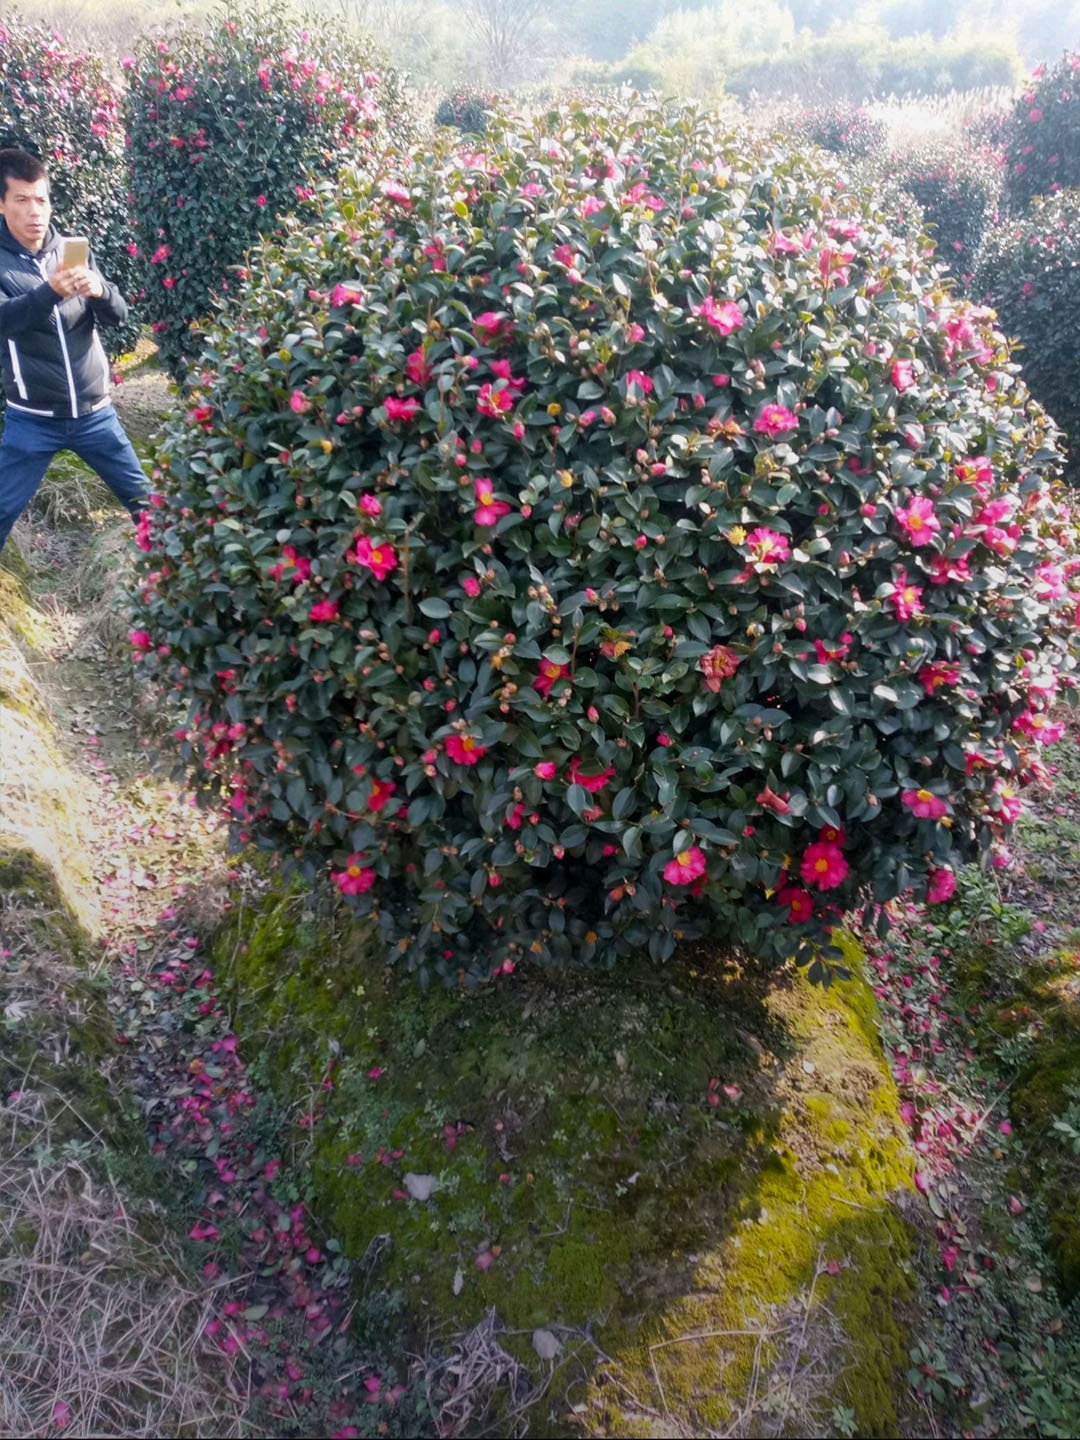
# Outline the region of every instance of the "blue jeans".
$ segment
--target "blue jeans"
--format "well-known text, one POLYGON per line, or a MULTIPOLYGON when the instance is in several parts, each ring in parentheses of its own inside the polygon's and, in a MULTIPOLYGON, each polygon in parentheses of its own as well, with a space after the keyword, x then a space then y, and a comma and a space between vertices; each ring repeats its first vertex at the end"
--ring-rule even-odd
POLYGON ((92 414, 75 419, 33 416, 8 407, 0 444, 0 550, 14 524, 32 500, 55 454, 68 449, 93 469, 134 517, 145 508, 150 489, 147 477, 113 407, 108 405, 92 414))

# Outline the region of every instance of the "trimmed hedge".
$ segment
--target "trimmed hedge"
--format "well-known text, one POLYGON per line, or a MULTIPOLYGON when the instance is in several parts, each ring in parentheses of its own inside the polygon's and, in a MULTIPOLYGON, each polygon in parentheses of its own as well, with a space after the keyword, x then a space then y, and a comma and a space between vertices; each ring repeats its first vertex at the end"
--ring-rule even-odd
POLYGON ((202 29, 188 27, 167 38, 144 37, 131 64, 127 109, 136 231, 143 261, 148 310, 163 362, 178 379, 184 377, 200 346, 199 324, 232 283, 228 274, 258 237, 273 232, 280 216, 310 201, 314 175, 334 174, 342 163, 372 166, 387 145, 408 139, 409 123, 399 78, 364 40, 343 38, 340 24, 251 6, 222 13, 202 29))
POLYGON ((1006 131, 1006 190, 1011 207, 1025 211, 1037 195, 1053 195, 1060 190, 1080 187, 1080 52, 1065 54, 1055 66, 1037 66, 1027 87, 1017 98, 1006 131))
POLYGON ((443 98, 436 109, 434 119, 436 124, 455 128, 463 132, 483 136, 487 127, 487 113, 498 106, 500 99, 495 93, 481 90, 474 87, 467 87, 452 92, 443 98))
MULTIPOLYGON (((131 228, 129 188, 121 114, 121 91, 98 56, 70 52, 60 35, 17 14, 0 22, 0 147, 24 148, 48 165, 55 225, 67 234, 87 234, 102 272, 118 285, 130 305, 138 301, 140 288, 131 228)), ((139 324, 137 311, 127 325, 102 331, 102 339, 114 357, 133 347, 139 324)))
POLYGON ((1066 433, 1068 460, 1066 477, 1072 485, 1080 485, 1080 394, 1075 380, 1080 368, 1080 191, 1070 190, 1055 196, 1033 200, 1029 213, 1004 222, 988 232, 977 266, 973 289, 995 307, 1001 329, 1021 342, 1018 356, 1026 384, 1066 433))
POLYGON ((884 168, 891 181, 903 187, 917 201, 936 244, 938 257, 958 273, 970 274, 985 231, 997 212, 1002 182, 1002 159, 990 148, 977 149, 954 138, 926 140, 891 156, 884 168))
POLYGON ((204 385, 165 437, 158 500, 143 523, 132 641, 147 679, 184 708, 182 763, 196 787, 249 834, 313 875, 323 869, 420 977, 483 979, 526 960, 610 959, 638 946, 660 961, 702 927, 778 961, 794 953, 820 979, 839 958, 829 931, 850 906, 904 893, 947 899, 955 861, 992 850, 1014 816, 1014 787, 1040 772, 1039 745, 1058 733, 1045 708, 1075 664, 1074 534, 1050 483, 1058 458, 1052 426, 1029 400, 985 311, 952 297, 927 259, 822 162, 766 143, 740 145, 692 109, 573 110, 490 130, 482 153, 416 150, 406 178, 320 190, 321 222, 255 254, 247 288, 209 340, 204 385))

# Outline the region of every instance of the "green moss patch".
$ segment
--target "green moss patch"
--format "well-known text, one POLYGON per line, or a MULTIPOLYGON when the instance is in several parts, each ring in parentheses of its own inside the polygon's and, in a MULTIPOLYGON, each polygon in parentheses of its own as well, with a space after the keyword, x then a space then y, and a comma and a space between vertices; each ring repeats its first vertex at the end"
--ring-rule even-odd
POLYGON ((807 1399, 793 1386, 793 1406, 849 1406, 865 1435, 897 1434, 910 1298, 909 1231, 902 1214, 913 1167, 874 1025, 873 998, 861 980, 816 990, 795 973, 773 978, 703 950, 683 955, 662 971, 647 963, 610 974, 574 971, 507 977, 483 991, 422 994, 411 980, 381 965, 371 940, 299 891, 272 887, 260 903, 235 910, 214 954, 255 1074, 289 1110, 292 1158, 326 1227, 368 1274, 403 1294, 417 1335, 462 1333, 495 1309, 515 1358, 536 1370, 531 1333, 542 1326, 559 1338, 548 1421, 531 1414, 532 1433, 566 1433, 568 1405, 596 1433, 630 1434, 671 1405, 683 1425, 706 1428, 732 1424, 753 1388, 781 1365, 802 1376, 824 1334, 843 1358, 807 1399), (812 1288, 806 1358, 781 1343, 812 1288), (689 1342, 686 1335, 717 1330, 750 1333, 689 1342))
POLYGON ((0 1098, 9 1104, 17 1147, 19 1134, 46 1135, 51 1146, 75 1143, 97 1154, 102 1146, 138 1146, 141 1132, 118 1088, 119 1052, 103 986, 96 985, 84 967, 91 941, 65 899, 50 868, 31 851, 0 844, 0 1016, 0 1098))
POLYGON ((1025 1177, 1045 1205, 1050 1233, 1050 1246, 1062 1298, 1072 1302, 1080 1293, 1080 954, 1063 957, 1061 974, 1030 988, 1026 999, 1021 999, 1001 1015, 1001 1024, 1038 1033, 1038 1042, 1021 1070, 1011 1096, 1010 1112, 1024 1132, 1030 1165, 1025 1177))

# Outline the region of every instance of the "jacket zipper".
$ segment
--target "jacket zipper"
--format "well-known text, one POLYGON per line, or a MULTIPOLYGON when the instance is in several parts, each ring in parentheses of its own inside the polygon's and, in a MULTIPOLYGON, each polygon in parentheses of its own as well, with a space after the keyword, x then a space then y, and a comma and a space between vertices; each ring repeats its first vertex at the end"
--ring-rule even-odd
POLYGON ((57 329, 67 377, 72 410, 72 419, 78 419, 78 401, 76 387, 68 353, 61 315, 57 309, 54 314, 57 329))
MULTIPOLYGON (((78 419, 78 396, 70 361, 62 319, 59 307, 53 309, 53 316, 56 326, 67 379, 73 419, 78 419)), ((48 280, 45 259, 38 262, 38 267, 44 279, 48 280)))
POLYGON ((28 399, 28 394, 22 374, 16 345, 14 339, 9 339, 8 343, 15 381, 20 397, 24 400, 28 399))

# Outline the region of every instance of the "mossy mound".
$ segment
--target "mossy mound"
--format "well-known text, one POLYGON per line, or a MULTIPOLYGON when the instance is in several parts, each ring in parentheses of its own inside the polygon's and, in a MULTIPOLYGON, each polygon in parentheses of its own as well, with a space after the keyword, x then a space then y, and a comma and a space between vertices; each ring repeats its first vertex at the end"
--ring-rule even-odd
POLYGON ((485 991, 428 993, 378 963, 361 933, 301 893, 272 888, 259 905, 237 907, 214 952, 255 1077, 291 1107, 293 1151, 318 1214, 364 1271, 402 1293, 418 1336, 462 1334, 494 1309, 506 1330, 502 1344, 535 1373, 532 1331, 543 1327, 560 1341, 544 1405, 529 1412, 530 1433, 662 1433, 670 1404, 683 1425, 712 1429, 732 1424, 756 1386, 758 1404, 783 1381, 793 1423, 827 1423, 832 1404, 851 1408, 864 1435, 897 1434, 908 1342, 910 1154, 876 1033, 872 997, 861 981, 816 990, 794 973, 771 977, 703 950, 683 954, 660 974, 648 963, 612 974, 579 971, 507 977, 485 991), (817 1367, 826 1350, 834 1363, 828 1378, 817 1367))
POLYGON ((95 908, 86 884, 78 818, 85 806, 83 783, 69 770, 58 747, 48 705, 31 668, 47 635, 47 619, 31 602, 28 571, 10 540, 0 567, 0 1009, 4 1043, 0 1049, 0 1102, 12 1096, 15 1136, 47 1134, 51 1143, 131 1140, 127 1113, 117 1100, 110 1073, 118 1052, 103 989, 95 984, 86 967, 93 944, 91 925, 95 908))
POLYGON ((1054 1121, 1068 1116, 1075 1131, 1080 1114, 1080 952, 1068 952, 1061 957, 1061 970, 1050 979, 1030 987, 1027 995, 999 1014, 999 1022, 1016 1034, 1022 1029, 1038 1035, 1038 1042, 1022 1069, 1011 1094, 1010 1113, 1023 1128, 1029 1161, 1028 1179, 1046 1207, 1052 1255, 1062 1298, 1068 1303, 1080 1295, 1080 1146, 1067 1131, 1056 1129, 1054 1121))
POLYGON ((57 1149, 74 1142, 99 1152, 100 1146, 138 1148, 142 1130, 116 1085, 120 1053, 104 990, 84 968, 92 942, 65 899, 49 866, 32 851, 5 844, 0 836, 0 988, 0 1008, 4 1017, 4 1042, 0 1050, 0 1101, 9 1105, 13 1124, 13 1143, 17 1148, 22 1134, 57 1149))

